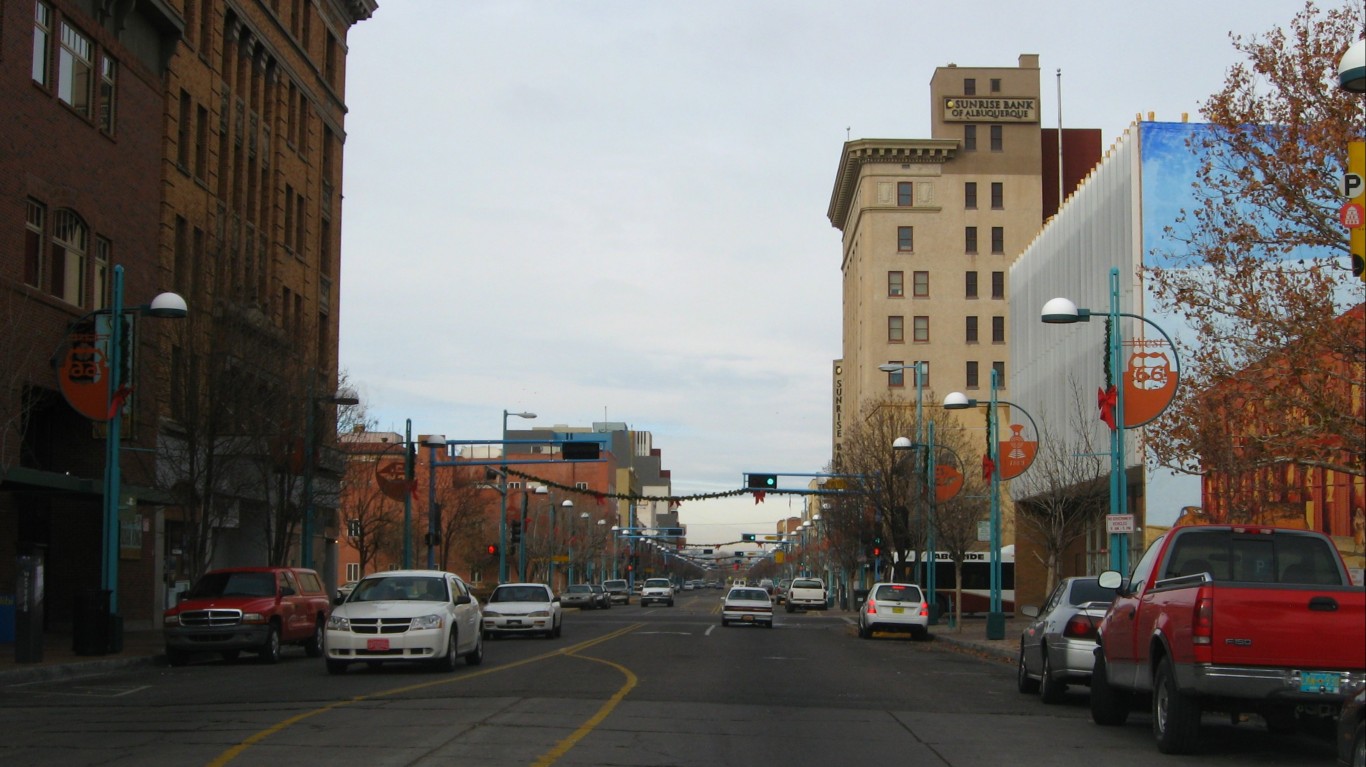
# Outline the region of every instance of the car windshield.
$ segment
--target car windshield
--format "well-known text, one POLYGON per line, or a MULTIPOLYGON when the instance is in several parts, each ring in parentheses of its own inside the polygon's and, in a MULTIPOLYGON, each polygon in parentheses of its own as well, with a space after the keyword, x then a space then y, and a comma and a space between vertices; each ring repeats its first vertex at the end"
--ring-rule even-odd
POLYGON ((363 580, 357 585, 350 598, 349 602, 404 601, 449 601, 444 579, 431 577, 379 577, 363 580))
POLYGON ((666 579, 650 579, 645 582, 645 586, 650 587, 666 588, 670 586, 670 582, 666 579))
POLYGON ((879 587, 874 595, 874 600, 887 601, 918 602, 923 601, 919 587, 914 585, 898 584, 888 584, 879 587))
POLYGON ((768 601, 770 596, 762 589, 735 589, 729 593, 728 600, 768 601))
POLYGON ((191 598, 221 597, 228 596, 264 597, 275 596, 276 575, 271 572, 259 572, 245 573, 235 572, 233 573, 211 573, 204 575, 187 596, 191 598))
POLYGON ((550 602, 546 589, 539 586, 520 586, 504 587, 500 586, 494 590, 489 599, 489 603, 532 602, 550 602))
POLYGON ((1115 599, 1115 589, 1109 589, 1101 587, 1096 579, 1085 579, 1074 582, 1070 591, 1068 600, 1071 605, 1078 605, 1096 601, 1109 603, 1115 599))

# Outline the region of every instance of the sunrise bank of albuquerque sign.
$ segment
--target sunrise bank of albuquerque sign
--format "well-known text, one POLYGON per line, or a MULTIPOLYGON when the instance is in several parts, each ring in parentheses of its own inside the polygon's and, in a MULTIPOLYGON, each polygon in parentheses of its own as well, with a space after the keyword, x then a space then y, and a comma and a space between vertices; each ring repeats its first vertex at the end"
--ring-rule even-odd
POLYGON ((1039 106, 1037 98, 980 97, 952 97, 945 99, 942 119, 946 122, 1001 122, 1034 123, 1039 121, 1039 106))

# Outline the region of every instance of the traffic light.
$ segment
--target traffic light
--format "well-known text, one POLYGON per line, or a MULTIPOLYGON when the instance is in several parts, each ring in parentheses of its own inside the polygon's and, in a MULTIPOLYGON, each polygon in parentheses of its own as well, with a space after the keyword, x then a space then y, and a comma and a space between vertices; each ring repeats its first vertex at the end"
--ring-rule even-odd
POLYGON ((499 548, 497 544, 491 544, 493 543, 487 545, 487 554, 491 557, 496 557, 499 552, 499 548))
POLYGON ((871 557, 876 558, 881 557, 883 550, 883 542, 881 534, 876 534, 873 538, 872 543, 869 550, 871 557))
POLYGON ((773 474, 752 474, 747 474, 747 487, 751 489, 770 490, 775 489, 777 484, 777 475, 773 474))
POLYGON ((517 545, 520 543, 522 530, 520 519, 513 519, 508 521, 509 529, 509 540, 512 545, 517 545))
POLYGON ((741 538, 742 542, 754 542, 756 539, 756 535, 751 533, 744 533, 741 538))

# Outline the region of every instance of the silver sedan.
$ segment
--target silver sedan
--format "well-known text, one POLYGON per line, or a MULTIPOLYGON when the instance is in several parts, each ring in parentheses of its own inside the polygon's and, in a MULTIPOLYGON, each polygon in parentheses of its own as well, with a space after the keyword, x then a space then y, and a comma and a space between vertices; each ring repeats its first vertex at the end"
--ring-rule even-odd
POLYGON ((1017 686, 1020 692, 1028 694, 1039 693, 1044 703, 1059 703, 1069 683, 1089 685, 1094 664, 1094 651, 1097 645, 1097 629, 1115 595, 1113 589, 1102 588, 1095 577, 1072 577, 1063 579, 1054 590, 1042 609, 1032 605, 1021 606, 1020 613, 1033 619, 1021 634, 1017 673, 1017 686))

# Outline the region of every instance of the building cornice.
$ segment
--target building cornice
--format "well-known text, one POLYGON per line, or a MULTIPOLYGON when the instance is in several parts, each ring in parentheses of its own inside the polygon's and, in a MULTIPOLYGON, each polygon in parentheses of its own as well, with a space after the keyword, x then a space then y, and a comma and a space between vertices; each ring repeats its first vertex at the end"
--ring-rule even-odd
POLYGON ((861 139, 845 143, 827 214, 833 226, 843 231, 850 213, 861 170, 865 164, 878 163, 918 164, 945 163, 954 158, 960 143, 957 139, 861 139))

